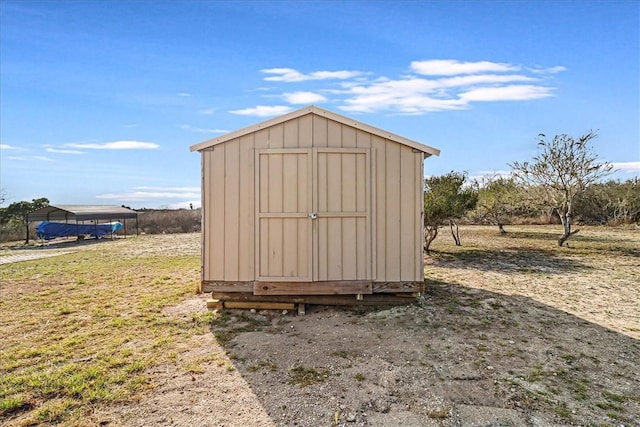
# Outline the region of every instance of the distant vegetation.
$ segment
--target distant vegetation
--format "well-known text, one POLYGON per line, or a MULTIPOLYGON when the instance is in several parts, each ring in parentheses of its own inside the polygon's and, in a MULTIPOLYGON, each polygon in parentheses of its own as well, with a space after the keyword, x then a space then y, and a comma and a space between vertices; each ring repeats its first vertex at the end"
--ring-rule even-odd
MULTIPOLYGON (((138 232, 146 234, 165 234, 199 232, 201 228, 201 209, 139 209, 138 214, 138 232)), ((19 241, 24 241, 26 232, 25 217, 27 213, 48 205, 49 201, 45 198, 39 198, 29 202, 25 201, 14 203, 6 207, 0 208, 0 242, 19 241)), ((135 219, 127 219, 126 224, 127 234, 132 235, 136 233, 135 219)), ((39 222, 29 224, 29 239, 35 239, 35 228, 39 222)), ((118 234, 123 234, 125 230, 121 230, 118 234)))
POLYGON ((562 224, 562 233, 557 240, 558 246, 563 246, 567 239, 580 231, 571 227, 575 224, 608 225, 640 223, 640 180, 636 178, 623 182, 603 179, 613 171, 608 162, 600 162, 590 146, 591 141, 598 135, 594 130, 576 138, 565 134, 555 136, 550 140, 540 133, 538 145, 539 152, 531 161, 513 162, 510 176, 489 176, 468 183, 466 173, 451 172, 445 175, 428 178, 425 182, 424 246, 427 252, 431 243, 437 235, 438 227, 449 224, 456 245, 461 245, 457 227, 457 220, 472 224, 491 224, 497 226, 501 234, 507 234, 505 224, 562 224))

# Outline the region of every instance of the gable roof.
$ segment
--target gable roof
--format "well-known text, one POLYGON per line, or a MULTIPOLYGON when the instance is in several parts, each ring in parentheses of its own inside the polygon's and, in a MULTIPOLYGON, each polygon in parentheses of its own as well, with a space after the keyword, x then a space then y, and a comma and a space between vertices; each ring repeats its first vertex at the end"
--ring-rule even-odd
POLYGON ((27 214, 27 221, 74 221, 97 220, 123 219, 128 218, 137 218, 138 213, 130 209, 119 206, 93 205, 48 205, 27 214))
POLYGON ((349 118, 312 105, 262 122, 194 145, 190 146, 190 151, 200 151, 214 146, 275 125, 310 114, 314 114, 322 116, 345 125, 353 127, 375 135, 413 148, 424 153, 425 157, 433 155, 439 156, 440 150, 400 136, 372 126, 359 122, 349 118))

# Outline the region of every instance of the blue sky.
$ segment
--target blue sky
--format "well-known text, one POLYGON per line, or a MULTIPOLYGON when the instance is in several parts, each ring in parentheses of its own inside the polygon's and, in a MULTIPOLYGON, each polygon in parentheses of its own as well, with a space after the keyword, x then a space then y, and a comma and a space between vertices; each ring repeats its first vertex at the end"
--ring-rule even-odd
POLYGON ((472 177, 508 169, 509 162, 527 160, 536 153, 538 133, 581 135, 594 128, 600 131, 594 147, 598 156, 619 168, 613 178, 626 179, 640 175, 640 1, 320 1, 231 2, 211 1, 110 1, 0 0, 0 183, 9 203, 45 196, 54 204, 123 204, 133 207, 183 207, 200 201, 200 155, 188 151, 191 145, 312 104, 440 149, 443 153, 424 162, 426 176, 466 170, 472 177))

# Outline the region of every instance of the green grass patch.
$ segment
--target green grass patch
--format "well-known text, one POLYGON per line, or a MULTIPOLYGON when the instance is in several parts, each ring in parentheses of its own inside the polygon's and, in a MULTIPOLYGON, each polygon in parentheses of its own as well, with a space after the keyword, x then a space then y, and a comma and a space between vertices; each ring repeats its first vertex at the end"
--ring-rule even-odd
POLYGON ((148 390, 150 386, 147 370, 157 364, 169 362, 177 343, 203 332, 207 314, 197 321, 187 322, 163 314, 162 308, 179 303, 192 294, 199 279, 199 255, 158 255, 140 256, 134 245, 152 245, 153 238, 145 236, 125 241, 100 243, 100 250, 87 250, 55 257, 0 266, 3 294, 0 305, 0 331, 3 341, 0 357, 0 424, 18 415, 33 424, 74 424, 88 410, 96 405, 127 401, 148 390))
POLYGON ((329 371, 325 368, 316 368, 299 365, 291 369, 289 373, 291 377, 287 384, 298 385, 304 387, 323 382, 329 377, 329 371))

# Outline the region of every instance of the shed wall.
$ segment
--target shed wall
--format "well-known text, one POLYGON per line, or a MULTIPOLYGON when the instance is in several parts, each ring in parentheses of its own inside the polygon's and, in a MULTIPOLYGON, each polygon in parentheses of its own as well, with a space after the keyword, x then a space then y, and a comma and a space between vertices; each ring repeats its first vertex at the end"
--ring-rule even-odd
MULTIPOLYGON (((371 240, 368 253, 358 252, 357 280, 371 278, 377 282, 423 281, 422 229, 422 170, 423 154, 409 147, 314 114, 310 114, 242 136, 202 151, 203 185, 203 281, 240 282, 257 280, 259 271, 253 260, 260 256, 256 249, 255 219, 256 215, 256 152, 260 150, 290 148, 356 148, 368 150, 370 162, 369 213, 371 240), (362 268, 362 257, 368 257, 366 268, 362 268)), ((345 251, 344 259, 333 261, 343 267, 350 264, 351 251, 345 251)), ((363 225, 349 232, 362 233, 363 225)), ((353 272, 348 268, 350 280, 353 272)))

